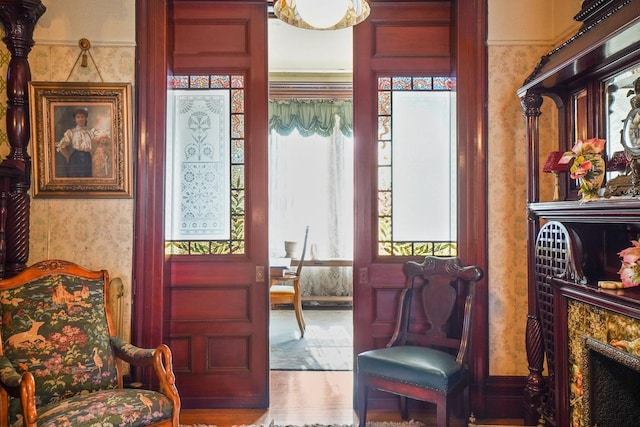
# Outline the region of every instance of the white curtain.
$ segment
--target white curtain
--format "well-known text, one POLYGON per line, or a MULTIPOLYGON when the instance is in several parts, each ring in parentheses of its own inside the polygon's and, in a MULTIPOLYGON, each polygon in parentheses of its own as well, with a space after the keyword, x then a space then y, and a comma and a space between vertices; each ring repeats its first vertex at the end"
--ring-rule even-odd
MULTIPOLYGON (((284 241, 297 241, 299 257, 304 236, 305 226, 309 225, 309 234, 306 259, 353 259, 353 139, 344 136, 337 118, 332 132, 328 138, 315 134, 304 138, 295 130, 286 136, 278 134, 275 130, 271 130, 269 142, 269 214, 270 252, 272 257, 281 257, 285 254, 284 241)), ((352 267, 303 267, 302 280, 303 295, 326 296, 352 296, 352 267)))

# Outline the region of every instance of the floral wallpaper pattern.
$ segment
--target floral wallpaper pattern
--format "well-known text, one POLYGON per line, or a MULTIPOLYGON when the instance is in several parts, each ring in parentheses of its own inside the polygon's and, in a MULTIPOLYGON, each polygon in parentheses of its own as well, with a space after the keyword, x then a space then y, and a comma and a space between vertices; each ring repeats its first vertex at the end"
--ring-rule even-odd
MULTIPOLYGON (((489 47, 488 62, 489 71, 488 130, 488 218, 489 222, 488 235, 489 259, 488 263, 490 351, 490 375, 528 375, 525 349, 525 333, 527 308, 527 280, 526 157, 527 147, 523 111, 516 92, 538 62, 541 56, 551 50, 551 46, 529 46, 508 45, 489 47)), ((543 145, 554 140, 553 132, 557 127, 556 110, 549 99, 544 99, 540 124, 541 158, 552 149, 543 145)), ((541 187, 541 200, 550 200, 552 195, 552 180, 545 175, 541 187)))
MULTIPOLYGON (((29 265, 48 259, 64 259, 91 269, 107 269, 112 279, 119 277, 124 285, 121 311, 126 318, 121 338, 130 339, 131 295, 130 288, 132 268, 133 234, 133 199, 31 199, 29 265)), ((74 66, 81 50, 76 46, 38 44, 37 41, 29 56, 32 80, 58 82, 70 81, 83 82, 135 82, 135 48, 131 46, 93 46, 85 68, 80 66, 80 61, 74 66)), ((0 98, 2 105, 6 105, 6 74, 10 55, 3 43, 0 49, 0 98)), ((4 158, 9 152, 9 145, 6 134, 5 109, 0 107, 0 155, 4 158)), ((29 153, 33 157, 33 144, 29 143, 29 153)))

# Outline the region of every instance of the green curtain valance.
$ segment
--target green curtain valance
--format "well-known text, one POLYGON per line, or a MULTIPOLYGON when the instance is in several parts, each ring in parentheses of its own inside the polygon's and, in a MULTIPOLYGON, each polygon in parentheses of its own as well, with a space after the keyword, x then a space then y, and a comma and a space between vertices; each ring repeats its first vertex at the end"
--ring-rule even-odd
POLYGON ((269 100, 269 131, 273 130, 282 135, 289 135, 295 128, 302 136, 306 137, 316 134, 327 137, 331 134, 337 115, 340 119, 340 130, 346 137, 351 137, 353 132, 353 117, 352 100, 301 100, 294 99, 290 100, 269 100))

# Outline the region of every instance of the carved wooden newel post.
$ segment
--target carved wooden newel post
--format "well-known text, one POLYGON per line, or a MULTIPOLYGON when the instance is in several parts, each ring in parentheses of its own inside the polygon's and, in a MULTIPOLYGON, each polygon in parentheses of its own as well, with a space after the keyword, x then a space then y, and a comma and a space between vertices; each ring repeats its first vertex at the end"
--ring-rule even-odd
POLYGON ((34 43, 33 36, 35 25, 46 9, 39 0, 0 0, 0 20, 4 28, 5 36, 3 40, 11 55, 7 76, 7 134, 11 149, 10 154, 2 162, 2 166, 9 170, 13 169, 14 175, 10 180, 10 188, 8 194, 4 197, 6 201, 6 223, 4 227, 6 234, 5 250, 2 256, 4 260, 4 277, 12 276, 24 268, 28 259, 29 247, 29 212, 30 200, 28 192, 30 187, 31 159, 27 152, 30 134, 28 95, 28 84, 31 78, 28 56, 34 43))

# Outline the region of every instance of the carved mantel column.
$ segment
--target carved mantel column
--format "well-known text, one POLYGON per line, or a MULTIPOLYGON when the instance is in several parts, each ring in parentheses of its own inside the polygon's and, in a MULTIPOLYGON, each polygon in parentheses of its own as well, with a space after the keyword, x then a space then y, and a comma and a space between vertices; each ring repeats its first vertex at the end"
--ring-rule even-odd
MULTIPOLYGON (((539 416, 538 411, 541 405, 541 400, 544 384, 544 378, 542 374, 544 359, 544 351, 538 314, 535 286, 535 253, 531 248, 535 247, 535 240, 539 227, 539 220, 532 215, 527 214, 528 239, 533 240, 528 242, 528 275, 530 283, 528 287, 528 313, 526 327, 526 351, 529 371, 524 392, 525 402, 525 425, 535 424, 539 416)), ((528 92, 520 99, 526 121, 527 161, 528 172, 527 177, 527 203, 539 202, 539 182, 534 177, 538 177, 539 161, 539 121, 543 99, 540 94, 528 92)))
POLYGON ((8 139, 11 147, 9 155, 2 161, 2 165, 14 169, 18 172, 18 177, 12 180, 7 202, 6 221, 6 265, 4 275, 11 276, 24 268, 28 259, 29 243, 29 211, 30 201, 28 191, 30 187, 31 161, 27 151, 30 135, 28 92, 28 84, 31 78, 28 56, 34 44, 33 33, 36 23, 46 10, 40 0, 0 0, 0 18, 5 34, 3 40, 11 54, 7 75, 7 114, 6 123, 8 139))
POLYGON ((539 184, 536 179, 531 179, 532 176, 538 176, 539 140, 539 117, 541 114, 541 108, 543 101, 541 94, 527 92, 521 101, 524 116, 526 120, 526 125, 527 133, 526 137, 527 141, 527 152, 528 156, 527 161, 529 169, 527 187, 527 202, 539 202, 539 184))

